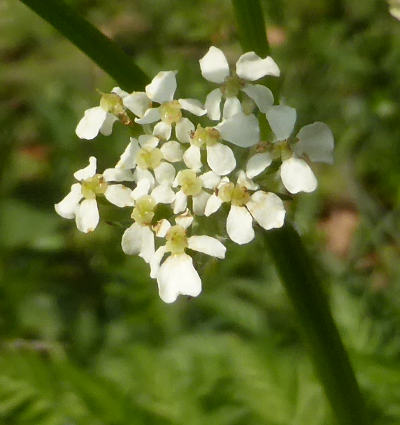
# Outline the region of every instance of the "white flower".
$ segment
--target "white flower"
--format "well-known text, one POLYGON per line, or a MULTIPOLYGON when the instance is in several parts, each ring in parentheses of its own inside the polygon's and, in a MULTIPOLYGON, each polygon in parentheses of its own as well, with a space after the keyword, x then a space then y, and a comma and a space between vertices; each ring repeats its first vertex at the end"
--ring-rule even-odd
POLYGON ((104 195, 108 201, 119 207, 132 206, 133 202, 131 198, 131 190, 120 184, 109 185, 101 174, 96 174, 96 168, 97 160, 94 156, 90 157, 88 166, 75 172, 74 176, 79 183, 76 183, 71 186, 71 190, 64 199, 55 205, 55 209, 58 214, 64 218, 71 219, 75 218, 78 230, 87 233, 92 231, 97 227, 99 220, 99 214, 96 200, 96 196, 100 195, 104 195))
MULTIPOLYGON (((198 116, 204 115, 206 111, 198 100, 194 99, 182 99, 174 100, 174 96, 177 86, 176 79, 174 71, 160 71, 153 79, 151 83, 146 86, 146 93, 137 92, 124 99, 125 106, 138 116, 135 121, 140 124, 148 124, 157 123, 153 130, 153 134, 163 140, 169 140, 173 124, 175 128, 176 135, 179 140, 181 134, 186 133, 186 128, 190 125, 187 118, 182 117, 182 109, 198 116), (157 107, 151 107, 151 102, 155 102, 161 104, 157 107)), ((185 138, 189 137, 188 133, 185 138)))
POLYGON ((184 211, 187 207, 188 197, 192 197, 192 209, 195 215, 203 215, 207 201, 210 195, 205 189, 214 190, 220 181, 220 177, 212 171, 210 171, 198 176, 194 170, 186 169, 178 172, 173 185, 175 187, 180 187, 180 190, 176 193, 173 212, 176 214, 184 211))
POLYGON ((226 248, 221 242, 214 238, 209 236, 192 236, 188 237, 183 223, 187 226, 190 225, 190 220, 177 225, 169 228, 165 236, 166 240, 166 244, 159 247, 156 251, 150 262, 151 270, 151 277, 157 279, 160 298, 167 303, 171 303, 175 301, 179 295, 184 295, 195 297, 199 295, 202 289, 200 277, 193 265, 193 259, 184 251, 188 248, 214 257, 223 259, 225 256, 226 248), (164 256, 169 253, 171 254, 162 262, 164 256))
POLYGON ((136 182, 136 187, 132 192, 133 199, 137 199, 148 194, 153 190, 152 195, 158 203, 171 203, 175 195, 171 188, 172 183, 175 177, 175 169, 173 165, 165 160, 178 163, 182 158, 182 151, 179 143, 175 141, 170 141, 165 143, 159 148, 159 139, 151 135, 141 135, 138 139, 130 138, 130 142, 121 156, 115 168, 106 170, 107 174, 109 173, 113 175, 122 171, 129 176, 130 170, 135 170, 130 179, 128 180, 136 182))
POLYGON ((220 87, 210 92, 206 99, 205 106, 209 118, 213 120, 219 120, 221 115, 220 106, 223 95, 226 99, 224 109, 229 108, 238 103, 238 96, 241 91, 254 101, 260 111, 265 112, 273 103, 274 99, 271 91, 265 86, 258 84, 249 84, 248 82, 255 81, 267 75, 279 77, 280 73, 279 67, 271 57, 261 58, 253 52, 249 52, 242 54, 236 63, 236 72, 231 74, 228 62, 223 52, 218 48, 211 46, 205 56, 199 60, 202 76, 209 81, 223 85, 220 87))
POLYGON ((152 228, 152 223, 157 205, 155 199, 147 195, 145 195, 135 201, 135 206, 131 215, 134 222, 130 227, 125 230, 122 237, 121 244, 124 253, 128 255, 135 255, 137 254, 149 263, 153 256, 155 251, 154 236, 152 228))
POLYGON ((111 135, 114 122, 118 120, 118 117, 124 115, 124 110, 122 97, 126 96, 128 94, 117 87, 114 87, 111 93, 102 95, 99 106, 87 109, 84 113, 83 117, 79 122, 76 128, 76 135, 82 139, 90 140, 96 137, 100 131, 105 136, 111 135))
POLYGON ((218 210, 223 202, 231 202, 231 207, 227 218, 226 227, 227 233, 231 240, 238 244, 245 244, 254 239, 253 219, 262 227, 267 230, 280 227, 284 224, 285 212, 283 202, 278 196, 273 193, 257 190, 259 187, 255 184, 241 171, 235 184, 229 181, 227 177, 222 178, 215 194, 208 199, 204 215, 209 216, 218 210), (251 195, 250 191, 255 191, 251 195))
POLYGON ((232 151, 231 148, 221 143, 221 134, 216 128, 206 127, 204 128, 198 124, 196 131, 193 132, 190 140, 191 146, 187 149, 183 155, 183 159, 187 167, 196 171, 202 168, 201 155, 201 149, 206 149, 207 155, 207 162, 210 168, 218 175, 225 175, 232 172, 236 165, 236 160, 232 151))
MULTIPOLYGON (((288 191, 293 194, 303 191, 306 192, 311 192, 315 190, 317 186, 317 180, 310 167, 305 160, 300 157, 304 156, 313 162, 324 162, 329 164, 333 162, 333 157, 334 139, 331 131, 327 125, 321 122, 316 122, 302 127, 295 137, 299 140, 293 144, 286 143, 293 131, 296 120, 296 110, 286 105, 272 106, 266 113, 267 119, 276 138, 274 143, 282 147, 282 164, 280 169, 280 173, 282 182, 288 191)), ((255 156, 252 160, 254 164, 258 160, 259 169, 250 170, 250 176, 253 177, 259 174, 268 166, 271 161, 266 161, 262 165, 259 157, 255 156)))

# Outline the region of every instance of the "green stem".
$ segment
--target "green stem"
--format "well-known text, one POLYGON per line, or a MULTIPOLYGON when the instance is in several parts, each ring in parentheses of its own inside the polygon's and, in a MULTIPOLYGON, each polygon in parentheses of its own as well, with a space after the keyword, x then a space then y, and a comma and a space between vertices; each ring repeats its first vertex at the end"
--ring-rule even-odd
POLYGON ((264 237, 270 254, 277 268, 278 273, 297 314, 303 335, 308 347, 317 373, 324 387, 327 396, 339 424, 344 425, 365 425, 369 422, 362 397, 348 357, 331 314, 330 307, 325 293, 320 282, 315 275, 312 262, 303 245, 300 237, 290 224, 286 224, 283 228, 265 232, 264 237))
POLYGON ((264 57, 268 55, 270 51, 266 35, 266 31, 262 8, 258 0, 232 0, 237 23, 240 41, 243 51, 255 51, 259 56, 264 57))
POLYGON ((104 35, 91 24, 72 9, 61 0, 20 0, 55 28, 88 56, 102 69, 106 72, 124 89, 129 91, 136 90, 143 90, 143 87, 148 81, 147 77, 139 67, 135 65, 129 56, 111 40, 104 35))
MULTIPOLYGON (((313 265, 299 236, 292 226, 286 224, 283 228, 270 231, 264 233, 264 238, 281 279, 299 319, 299 324, 308 346, 317 373, 339 424, 344 425, 365 425, 369 423, 363 399, 348 357, 333 319, 328 301, 321 284, 314 273, 313 265)), ((232 0, 233 5, 238 24, 242 47, 245 51, 253 50, 263 57, 270 52, 266 36, 265 25, 261 7, 259 0, 232 0)))

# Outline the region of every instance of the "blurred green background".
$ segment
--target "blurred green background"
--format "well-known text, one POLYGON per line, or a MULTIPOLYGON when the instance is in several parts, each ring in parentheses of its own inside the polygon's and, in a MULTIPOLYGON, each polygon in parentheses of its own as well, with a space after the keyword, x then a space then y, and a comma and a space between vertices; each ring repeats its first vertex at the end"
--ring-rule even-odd
MULTIPOLYGON (((52 205, 64 197, 72 182, 72 172, 85 165, 90 153, 100 157, 100 169, 114 164, 127 141, 127 130, 116 124, 113 136, 86 143, 75 136, 74 129, 84 110, 98 103, 97 89, 108 91, 114 83, 73 46, 16 0, 0 0, 0 415, 1 425, 121 425, 133 424, 326 425, 333 423, 324 395, 314 374, 290 307, 272 266, 265 256, 261 238, 245 248, 229 245, 227 260, 202 262, 203 294, 195 300, 180 299, 172 306, 160 302, 155 283, 148 276, 148 268, 141 259, 124 256, 120 248, 121 228, 102 222, 94 234, 79 234, 73 222, 57 217, 52 205)), ((298 126, 320 119, 330 125, 336 137, 336 161, 333 167, 321 166, 317 171, 321 185, 315 194, 299 196, 293 208, 294 219, 317 263, 319 273, 330 294, 334 314, 365 394, 374 424, 400 424, 400 285, 399 251, 400 153, 400 23, 390 16, 386 2, 378 0, 264 0, 263 4, 273 56, 283 71, 281 93, 287 103, 298 108, 298 126)), ((181 95, 204 97, 211 87, 200 78, 198 60, 212 43, 224 49, 232 61, 241 54, 229 0, 190 2, 171 0, 72 0, 67 2, 123 47, 150 76, 167 69, 177 69, 181 95)))

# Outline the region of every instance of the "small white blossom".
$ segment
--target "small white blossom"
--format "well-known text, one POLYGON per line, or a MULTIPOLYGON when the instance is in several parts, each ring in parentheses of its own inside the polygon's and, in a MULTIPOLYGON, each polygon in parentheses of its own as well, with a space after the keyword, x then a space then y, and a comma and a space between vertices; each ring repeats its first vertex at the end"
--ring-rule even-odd
POLYGON ((96 196, 100 195, 104 195, 109 202, 119 207, 132 206, 133 202, 131 198, 131 190, 121 184, 109 185, 101 174, 96 174, 97 159, 94 156, 90 157, 88 166, 75 172, 74 176, 79 183, 76 183, 71 186, 71 190, 64 199, 55 205, 55 209, 58 214, 64 218, 71 219, 75 218, 78 230, 87 233, 93 231, 97 227, 99 220, 99 214, 96 200, 96 196))
POLYGON ((205 211, 205 215, 208 216, 214 213, 219 209, 223 202, 229 202, 231 206, 227 219, 226 226, 227 233, 231 240, 238 244, 245 244, 254 239, 253 219, 262 227, 267 230, 283 226, 285 215, 285 209, 282 201, 277 195, 259 190, 257 185, 246 177, 245 173, 240 171, 236 185, 226 177, 222 178, 217 191, 208 200, 205 211), (255 191, 252 195, 249 191, 255 191))
POLYGON ((198 177, 194 170, 187 169, 179 171, 172 186, 180 188, 175 197, 173 209, 174 214, 177 214, 187 209, 188 198, 192 198, 192 209, 195 215, 203 215, 207 201, 211 194, 203 189, 214 190, 220 182, 220 177, 212 171, 203 174, 198 177))
MULTIPOLYGON (((179 295, 184 295, 195 297, 199 295, 202 289, 201 278, 194 267, 192 257, 185 252, 187 248, 221 259, 225 257, 226 248, 221 242, 214 238, 209 236, 192 236, 188 237, 186 234, 186 228, 181 223, 170 227, 165 236, 166 240, 166 244, 159 247, 156 251, 150 263, 151 269, 151 277, 156 278, 158 285, 160 298, 167 303, 171 303, 175 301, 179 295), (167 258, 163 261, 164 255, 170 254, 167 258)), ((186 225, 190 225, 190 221, 186 221, 186 225)))
POLYGON ((175 130, 178 140, 189 124, 187 118, 182 117, 182 109, 198 116, 206 114, 206 111, 200 102, 195 99, 182 99, 174 100, 174 96, 177 86, 176 79, 174 71, 160 71, 145 88, 145 93, 138 92, 134 94, 135 100, 130 96, 125 100, 124 104, 134 113, 139 117, 134 120, 140 124, 156 124, 153 130, 153 134, 163 140, 169 140, 172 130, 172 126, 175 125, 175 130), (152 101, 161 104, 157 107, 152 107, 152 101), (149 101, 146 104, 145 95, 149 101), (147 105, 147 109, 142 108, 147 105), (135 104, 132 107, 131 103, 135 104))
MULTIPOLYGON (((321 122, 316 122, 302 127, 296 136, 298 141, 293 144, 286 143, 293 131, 296 120, 296 111, 294 108, 284 105, 270 107, 266 114, 267 119, 275 136, 275 144, 281 147, 282 153, 282 164, 280 170, 281 179, 283 184, 290 193, 294 194, 300 192, 311 192, 315 190, 317 186, 317 180, 312 170, 306 161, 300 157, 305 157, 314 162, 318 162, 333 163, 333 157, 334 139, 331 131, 327 125, 321 122)), ((254 171, 250 173, 253 177, 263 171, 261 165, 258 171, 256 175, 254 171)), ((270 164, 266 161, 264 169, 270 164)))
POLYGON ((76 134, 80 139, 92 140, 97 136, 99 132, 106 136, 111 135, 114 122, 118 120, 118 117, 124 115, 124 110, 122 97, 126 96, 128 94, 118 87, 114 87, 111 93, 103 95, 100 101, 100 105, 86 110, 83 117, 79 122, 76 128, 76 134))
POLYGON ((265 86, 258 84, 248 84, 265 76, 269 75, 278 77, 280 73, 279 67, 271 57, 261 58, 253 52, 249 52, 242 54, 236 63, 236 72, 231 74, 228 62, 223 52, 218 48, 211 46, 205 56, 199 60, 202 75, 207 80, 221 85, 221 87, 214 90, 208 94, 205 104, 207 111, 208 117, 213 120, 219 120, 221 116, 220 106, 223 95, 226 99, 224 109, 227 103, 236 103, 238 96, 241 91, 254 101, 261 112, 266 112, 269 107, 272 106, 274 99, 271 91, 265 86))

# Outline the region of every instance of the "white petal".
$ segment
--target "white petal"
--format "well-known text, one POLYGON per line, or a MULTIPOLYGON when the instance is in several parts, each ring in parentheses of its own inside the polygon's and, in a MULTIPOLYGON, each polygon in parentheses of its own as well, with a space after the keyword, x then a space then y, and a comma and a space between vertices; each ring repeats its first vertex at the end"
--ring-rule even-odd
POLYGON ((146 110, 142 118, 135 118, 135 122, 139 124, 148 124, 153 123, 160 120, 161 117, 159 107, 155 108, 151 108, 146 110))
POLYGON ((183 109, 197 116, 201 116, 206 114, 208 112, 207 111, 198 99, 189 99, 179 99, 178 101, 183 109))
POLYGON ((135 222, 129 227, 124 231, 121 242, 121 246, 124 253, 128 255, 134 255, 139 254, 141 247, 142 234, 142 230, 143 226, 135 222))
POLYGON ((155 252, 153 256, 150 261, 150 270, 151 268, 150 277, 152 278, 156 278, 159 271, 161 261, 164 256, 166 252, 166 247, 164 246, 160 246, 155 252))
POLYGON ((84 199, 79 205, 76 211, 76 218, 75 216, 77 228, 82 232, 86 233, 94 231, 98 224, 99 220, 99 214, 96 199, 84 199))
POLYGON ((89 109, 85 111, 84 116, 79 122, 76 128, 76 134, 79 138, 84 139, 90 140, 96 137, 106 118, 107 113, 102 107, 98 106, 89 109))
POLYGON ((282 181, 284 185, 289 192, 293 194, 303 191, 304 192, 311 192, 315 190, 317 186, 317 180, 311 169, 305 161, 301 159, 292 157, 290 159, 283 161, 281 167, 280 172, 282 181))
POLYGON ((175 91, 177 87, 176 78, 175 76, 176 72, 172 71, 161 71, 153 78, 152 82, 145 87, 146 93, 149 98, 153 101, 158 103, 162 103, 172 101, 174 96, 175 91))
POLYGON ((134 173, 135 182, 139 184, 142 181, 146 181, 151 185, 149 186, 153 187, 155 183, 155 179, 153 175, 149 170, 140 168, 141 167, 137 167, 134 173))
POLYGON ((230 97, 225 100, 225 101, 223 109, 223 118, 226 119, 230 118, 235 115, 242 112, 242 107, 240 102, 238 98, 236 97, 230 97))
POLYGON ((121 207, 133 206, 134 204, 131 194, 132 190, 125 186, 120 184, 116 184, 114 185, 109 185, 106 190, 104 194, 106 199, 111 203, 117 206, 123 208, 121 207))
POLYGON ((285 140, 290 136, 293 130, 296 120, 296 109, 285 105, 277 105, 279 106, 274 106, 269 109, 266 114, 267 119, 278 141, 285 140))
POLYGON ((81 199, 82 199, 81 186, 79 183, 76 183, 71 186, 70 192, 58 203, 54 205, 56 211, 60 216, 64 218, 71 219, 75 217, 75 213, 81 199))
POLYGON ((154 169, 155 177, 158 183, 166 183, 171 185, 174 180, 175 176, 175 169, 173 165, 169 163, 165 162, 161 162, 159 166, 154 169))
POLYGON ((245 244, 249 242, 253 239, 255 235, 254 230, 252 224, 252 217, 245 207, 243 207, 232 205, 227 218, 226 226, 227 232, 231 240, 238 244, 245 244))
POLYGON ((181 226, 185 229, 186 229, 191 225, 193 221, 193 217, 189 210, 187 208, 186 211, 182 214, 179 215, 175 217, 175 220, 176 224, 181 226))
POLYGON ((135 201, 143 196, 148 194, 153 187, 155 182, 153 175, 148 170, 144 170, 137 167, 134 177, 137 184, 136 188, 132 192, 132 197, 135 201))
POLYGON ((194 145, 192 145, 184 152, 183 156, 183 160, 185 164, 189 169, 198 170, 202 167, 201 157, 201 153, 200 148, 194 145))
POLYGON ((175 301, 179 295, 186 295, 194 297, 198 296, 201 291, 201 280, 197 272, 194 268, 192 258, 184 253, 182 254, 169 256, 161 266, 157 275, 157 279, 160 298, 167 303, 171 303, 175 301))
POLYGON ((185 210, 187 206, 187 197, 182 190, 181 190, 176 193, 175 198, 174 204, 174 208, 173 210, 174 214, 177 214, 185 210))
POLYGON ((159 143, 159 139, 156 136, 152 135, 141 135, 138 140, 139 146, 143 148, 145 147, 151 149, 153 149, 157 147, 159 143))
POLYGON ((91 156, 89 159, 89 165, 84 168, 79 170, 74 173, 74 177, 79 181, 85 180, 89 178, 94 176, 96 173, 97 161, 95 157, 91 156))
POLYGON ((171 125, 162 121, 159 121, 155 126, 153 130, 153 134, 157 137, 162 140, 169 140, 171 133, 172 129, 171 125))
POLYGON ((209 81, 220 84, 224 82, 225 78, 229 76, 229 66, 226 58, 223 52, 219 49, 213 46, 211 46, 206 54, 199 60, 202 76, 209 81))
POLYGON ((191 135, 191 134, 195 129, 194 124, 188 119, 184 117, 176 124, 175 129, 175 133, 178 140, 182 143, 190 143, 191 135))
POLYGON ((255 52, 247 52, 240 56, 236 64, 236 72, 239 77, 246 80, 250 81, 254 81, 259 79, 267 75, 279 77, 280 75, 280 71, 278 66, 272 58, 268 55, 265 59, 261 59, 255 52))
POLYGON ((153 227, 153 231, 154 231, 156 236, 159 237, 164 238, 166 235, 171 226, 170 222, 166 219, 160 219, 153 227))
POLYGON ((111 135, 114 123, 119 119, 115 116, 109 113, 107 113, 106 117, 100 129, 101 134, 105 135, 103 136, 107 136, 111 135))
POLYGON ((154 237, 153 233, 148 226, 141 225, 135 222, 130 227, 126 229, 122 237, 121 244, 124 253, 128 255, 135 255, 137 254, 143 258, 146 262, 150 262, 154 254, 154 237))
POLYGON ((212 171, 209 171, 205 173, 199 176, 199 177, 202 182, 203 189, 204 188, 214 190, 218 185, 220 183, 221 177, 212 171))
POLYGON ((258 84, 248 84, 241 90, 244 92, 255 102, 258 108, 262 113, 266 113, 268 109, 272 106, 274 102, 274 98, 272 93, 270 89, 262 85, 258 84))
POLYGON ((202 190, 198 195, 192 197, 193 207, 193 213, 198 216, 200 216, 204 215, 205 208, 209 197, 210 197, 210 194, 202 190))
POLYGON ((117 182, 130 181, 134 181, 134 176, 131 170, 127 169, 119 168, 108 168, 110 169, 106 169, 103 173, 103 177, 106 182, 117 182))
POLYGON ((324 123, 320 122, 316 122, 309 125, 303 126, 297 135, 299 142, 294 145, 295 152, 299 155, 306 154, 312 162, 324 162, 329 164, 333 163, 333 158, 334 140, 333 135, 329 127, 324 123))
POLYGON ((257 144, 260 140, 258 119, 253 114, 247 115, 240 113, 232 117, 223 121, 216 127, 220 132, 223 139, 241 147, 248 147, 257 144))
POLYGON ((213 194, 212 194, 207 201, 204 214, 205 216, 209 216, 217 211, 221 206, 222 205, 222 201, 217 195, 213 194))
POLYGON ((248 161, 246 167, 246 173, 249 178, 253 178, 261 173, 270 165, 272 161, 272 157, 270 153, 268 152, 264 152, 266 153, 259 153, 252 156, 248 161))
POLYGON ((137 140, 136 139, 131 137, 130 142, 123 153, 120 157, 120 159, 116 165, 116 168, 125 169, 132 169, 136 167, 136 157, 138 150, 139 152, 140 147, 137 140))
POLYGON ((147 226, 142 226, 141 242, 141 246, 140 250, 139 255, 142 258, 148 263, 150 263, 152 258, 153 257, 155 252, 154 239, 154 235, 151 229, 147 226))
POLYGON ((238 184, 241 186, 243 186, 249 190, 254 191, 252 190, 257 190, 259 187, 259 185, 255 183, 252 179, 249 178, 243 170, 240 170, 238 174, 237 183, 238 184))
POLYGON ((143 117, 146 111, 151 108, 151 100, 147 96, 145 92, 134 92, 123 98, 123 103, 125 107, 129 109, 132 113, 138 117, 143 117))
POLYGON ((157 186, 152 190, 151 195, 157 203, 168 204, 170 204, 174 201, 175 197, 175 193, 169 185, 165 183, 164 183, 157 186))
POLYGON ((226 249, 224 245, 220 241, 215 238, 208 236, 205 235, 201 236, 191 236, 188 240, 188 247, 193 250, 221 259, 225 258, 226 249))
POLYGON ((273 193, 268 193, 261 191, 257 191, 251 195, 250 199, 246 205, 251 214, 260 226, 267 230, 274 228, 279 228, 283 225, 285 217, 285 210, 283 202, 278 196, 273 193))
POLYGON ((164 158, 168 161, 171 162, 178 162, 182 160, 183 154, 181 146, 177 141, 170 141, 163 144, 162 144, 161 148, 160 148, 164 158))
POLYGON ((221 143, 217 143, 211 146, 207 146, 207 162, 211 169, 217 174, 221 176, 228 174, 234 169, 236 165, 236 161, 232 150, 227 146, 221 143))
POLYGON ((128 92, 127 92, 123 90, 119 87, 114 87, 111 92, 115 94, 116 94, 123 99, 124 98, 129 95, 128 92))
POLYGON ((207 95, 205 103, 205 107, 207 111, 207 116, 212 120, 219 120, 221 116, 220 107, 221 100, 222 98, 222 94, 221 90, 218 88, 212 91, 207 95))

